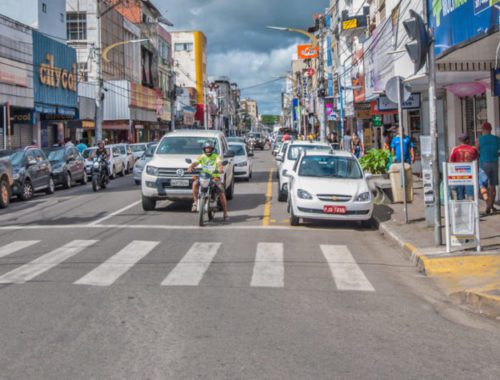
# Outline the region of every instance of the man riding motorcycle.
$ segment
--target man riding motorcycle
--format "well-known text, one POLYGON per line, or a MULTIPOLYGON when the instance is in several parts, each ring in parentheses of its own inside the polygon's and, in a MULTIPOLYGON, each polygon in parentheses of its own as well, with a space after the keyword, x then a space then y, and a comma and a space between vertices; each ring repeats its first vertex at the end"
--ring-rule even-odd
MULTIPOLYGON (((105 145, 103 141, 98 141, 97 146, 97 148, 92 155, 92 159, 98 157, 102 157, 103 160, 107 163, 109 160, 110 156, 108 152, 105 148, 105 145)), ((105 168, 106 172, 106 176, 110 177, 109 176, 109 174, 108 165, 106 164, 105 168)))
MULTIPOLYGON (((203 152, 205 153, 200 156, 188 167, 187 172, 191 172, 198 166, 202 167, 202 172, 209 173, 217 184, 220 202, 223 208, 224 216, 224 220, 228 220, 227 202, 224 184, 221 180, 220 176, 225 171, 221 160, 218 154, 214 153, 214 146, 212 142, 206 141, 203 145, 203 152)), ((199 183, 198 179, 195 178, 192 189, 194 202, 192 208, 192 212, 197 212, 198 205, 199 183)))

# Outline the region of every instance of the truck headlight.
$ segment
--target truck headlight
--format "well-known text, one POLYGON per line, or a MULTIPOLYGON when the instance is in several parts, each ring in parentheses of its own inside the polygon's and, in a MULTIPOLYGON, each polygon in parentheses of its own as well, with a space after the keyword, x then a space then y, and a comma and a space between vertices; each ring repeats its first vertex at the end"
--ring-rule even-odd
POLYGON ((242 162, 235 165, 235 166, 239 167, 243 167, 247 166, 247 162, 245 161, 246 162, 242 162))
POLYGON ((297 195, 300 199, 311 200, 313 199, 312 195, 308 192, 302 189, 298 189, 297 191, 297 195))
POLYGON ((157 176, 158 174, 158 168, 153 166, 147 166, 146 169, 146 173, 149 175, 153 176, 157 176))
POLYGON ((360 194, 359 194, 357 198, 356 199, 357 202, 366 202, 370 200, 371 198, 371 196, 370 192, 364 192, 360 194))

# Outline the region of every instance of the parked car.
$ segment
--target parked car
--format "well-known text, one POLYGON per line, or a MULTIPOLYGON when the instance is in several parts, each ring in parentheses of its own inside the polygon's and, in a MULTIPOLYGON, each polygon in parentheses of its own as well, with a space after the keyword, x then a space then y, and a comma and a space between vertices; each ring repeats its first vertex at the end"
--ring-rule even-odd
POLYGON ((136 161, 141 158, 148 147, 148 144, 146 143, 137 143, 133 144, 130 144, 129 147, 130 148, 135 160, 136 161))
POLYGON ((221 159, 230 161, 224 171, 224 180, 226 195, 229 200, 233 199, 234 189, 234 180, 232 159, 235 153, 230 151, 224 134, 219 131, 180 130, 163 136, 151 161, 146 164, 142 177, 141 185, 142 193, 142 206, 145 211, 153 210, 158 200, 184 201, 193 199, 192 195, 193 173, 186 173, 188 166, 186 159, 196 160, 203 153, 202 146, 207 140, 214 143, 216 153, 220 155, 221 159))
POLYGON ((131 172, 133 169, 135 162, 135 158, 129 145, 124 143, 120 143, 122 144, 111 144, 107 146, 112 148, 114 153, 116 151, 115 147, 119 153, 119 156, 122 161, 124 169, 124 173, 122 174, 127 174, 131 172))
POLYGON ((40 148, 30 148, 2 153, 10 162, 12 166, 13 178, 14 181, 11 190, 11 195, 17 196, 22 200, 30 200, 33 196, 35 192, 44 191, 48 194, 54 193, 55 186, 52 174, 52 167, 44 152, 40 148))
POLYGON ((298 141, 289 143, 283 156, 284 157, 276 157, 277 163, 281 162, 278 179, 278 201, 283 202, 287 201, 288 185, 288 178, 282 174, 292 169, 296 161, 299 156, 300 152, 304 151, 319 150, 329 152, 333 151, 331 147, 328 143, 316 142, 310 142, 298 141))
MULTIPOLYGON (((110 178, 114 179, 118 173, 122 176, 126 175, 125 174, 125 168, 121 159, 119 149, 116 147, 111 148, 107 146, 106 149, 109 155, 108 166, 108 170, 110 174, 110 178)), ((85 160, 85 171, 87 175, 87 180, 91 180, 92 174, 92 158, 93 152, 98 148, 93 147, 85 150, 82 154, 85 160)))
POLYGON ((299 218, 304 218, 312 220, 328 220, 355 221, 366 223, 370 221, 373 213, 373 199, 365 176, 357 160, 352 154, 342 151, 329 152, 319 151, 302 151, 294 167, 283 174, 289 179, 288 210, 290 214, 290 224, 294 226, 299 224, 299 218))
POLYGON ((68 190, 74 183, 79 182, 83 184, 87 184, 87 176, 85 172, 85 160, 77 150, 75 147, 69 146, 71 147, 61 147, 48 149, 46 152, 48 159, 51 163, 54 182, 56 186, 61 185, 68 190))
POLYGON ((1 159, 0 155, 0 208, 7 208, 10 202, 11 189, 13 182, 12 165, 8 159, 1 159))
POLYGON ((136 186, 141 184, 141 179, 143 170, 145 165, 153 158, 155 150, 158 145, 159 144, 151 144, 143 154, 136 162, 134 166, 133 173, 133 178, 135 182, 136 186))
POLYGON ((289 144, 292 142, 290 141, 286 141, 282 143, 281 144, 280 149, 275 158, 276 162, 277 169, 276 176, 279 180, 280 170, 281 172, 281 167, 283 163, 285 154, 289 144))
POLYGON ((229 143, 229 149, 235 153, 234 162, 234 174, 236 178, 242 178, 248 181, 252 178, 252 162, 250 158, 254 156, 254 153, 247 151, 245 143, 229 143))

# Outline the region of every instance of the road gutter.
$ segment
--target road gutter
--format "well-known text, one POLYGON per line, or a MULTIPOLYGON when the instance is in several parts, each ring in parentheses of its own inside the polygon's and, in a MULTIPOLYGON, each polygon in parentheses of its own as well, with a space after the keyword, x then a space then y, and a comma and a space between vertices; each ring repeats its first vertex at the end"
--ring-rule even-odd
POLYGON ((269 226, 270 222, 271 208, 271 204, 273 189, 273 177, 274 169, 270 169, 267 186, 266 200, 264 209, 264 213, 262 222, 262 226, 266 227, 269 226))

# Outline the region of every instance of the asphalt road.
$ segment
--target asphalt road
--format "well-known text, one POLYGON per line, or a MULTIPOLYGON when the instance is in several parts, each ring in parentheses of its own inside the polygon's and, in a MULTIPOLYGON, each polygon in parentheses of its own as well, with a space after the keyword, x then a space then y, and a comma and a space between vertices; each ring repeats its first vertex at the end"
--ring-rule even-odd
POLYGON ((234 201, 230 202, 231 223, 217 222, 205 228, 196 227, 196 215, 189 213, 190 204, 160 203, 156 212, 142 212, 139 189, 130 176, 114 180, 107 190, 94 194, 89 186, 80 186, 48 196, 38 196, 30 202, 15 202, 0 214, 0 379, 272 379, 374 378, 395 379, 409 378, 500 379, 500 324, 471 314, 448 302, 431 280, 418 274, 395 247, 371 229, 360 229, 356 225, 328 223, 289 228, 284 204, 277 203, 275 180, 270 151, 258 152, 254 162, 254 178, 250 183, 238 182, 234 201), (266 197, 270 185, 273 197, 266 197))

